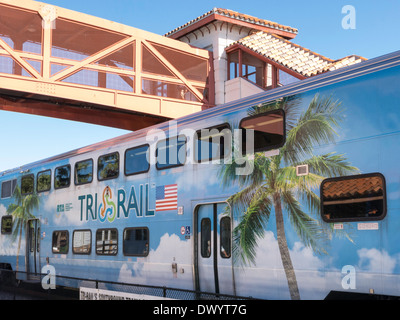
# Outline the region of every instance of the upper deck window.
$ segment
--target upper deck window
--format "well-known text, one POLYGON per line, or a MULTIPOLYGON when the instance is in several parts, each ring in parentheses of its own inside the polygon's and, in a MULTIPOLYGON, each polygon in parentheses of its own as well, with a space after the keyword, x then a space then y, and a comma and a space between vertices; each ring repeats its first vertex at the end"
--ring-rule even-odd
POLYGON ((34 175, 32 174, 28 174, 30 175, 23 176, 21 179, 21 194, 23 195, 32 194, 34 191, 34 175))
POLYGON ((150 166, 148 159, 149 151, 149 145, 143 145, 126 150, 125 157, 125 175, 132 175, 146 172, 149 170, 150 166))
POLYGON ((253 151, 255 152, 266 151, 281 147, 285 144, 285 112, 281 109, 272 111, 259 114, 243 119, 240 124, 240 129, 245 129, 242 133, 242 154, 251 153, 251 144, 253 144, 253 151), (254 136, 251 135, 254 131, 254 136))
POLYGON ((1 198, 10 198, 13 194, 17 184, 17 180, 15 179, 11 180, 10 180, 2 182, 1 189, 1 198))
POLYGON ((386 189, 384 176, 378 173, 372 173, 374 174, 359 175, 334 178, 330 178, 323 181, 321 185, 321 207, 323 219, 328 222, 363 221, 374 220, 379 220, 384 218, 386 214, 386 189))
POLYGON ((49 191, 51 187, 51 170, 48 170, 40 172, 37 175, 37 192, 40 192, 49 191))
POLYGON ((115 152, 102 156, 101 155, 98 159, 98 179, 99 181, 117 178, 119 175, 119 152, 115 152))
POLYGON ((93 162, 92 158, 87 160, 81 161, 76 163, 75 166, 75 184, 78 185, 84 184, 92 182, 93 178, 93 162))
POLYGON ((62 166, 55 169, 55 175, 54 179, 55 179, 54 185, 55 189, 57 189, 69 187, 70 183, 71 175, 71 166, 69 165, 64 165, 66 166, 62 166))
POLYGON ((157 143, 156 154, 156 167, 160 170, 173 167, 180 166, 184 165, 186 160, 186 138, 183 134, 179 136, 170 138, 161 141, 157 143))
POLYGON ((231 149, 232 134, 229 125, 225 124, 220 126, 215 127, 201 130, 197 131, 195 137, 195 160, 198 162, 204 162, 214 160, 222 159, 230 153, 231 149))

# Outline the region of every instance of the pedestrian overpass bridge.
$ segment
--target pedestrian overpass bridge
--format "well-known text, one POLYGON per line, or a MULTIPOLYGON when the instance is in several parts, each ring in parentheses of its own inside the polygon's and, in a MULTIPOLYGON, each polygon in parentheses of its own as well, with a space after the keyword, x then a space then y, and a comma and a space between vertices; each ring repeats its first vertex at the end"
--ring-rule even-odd
POLYGON ((185 43, 114 22, 39 2, 28 0, 0 0, 0 110, 12 111, 96 124, 129 130, 135 130, 167 120, 200 111, 214 105, 214 85, 211 52, 193 47, 185 43))

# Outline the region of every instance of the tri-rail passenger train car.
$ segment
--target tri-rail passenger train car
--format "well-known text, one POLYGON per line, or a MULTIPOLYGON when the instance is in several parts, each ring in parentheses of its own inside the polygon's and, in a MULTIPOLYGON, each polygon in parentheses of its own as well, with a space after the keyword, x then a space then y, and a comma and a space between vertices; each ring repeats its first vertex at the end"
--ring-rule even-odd
POLYGON ((333 292, 391 296, 400 296, 400 150, 400 51, 385 56, 321 75, 198 113, 63 154, 0 174, 0 213, 1 223, 0 246, 0 264, 2 268, 37 273, 47 264, 55 267, 56 275, 179 288, 266 299, 324 299, 333 292))

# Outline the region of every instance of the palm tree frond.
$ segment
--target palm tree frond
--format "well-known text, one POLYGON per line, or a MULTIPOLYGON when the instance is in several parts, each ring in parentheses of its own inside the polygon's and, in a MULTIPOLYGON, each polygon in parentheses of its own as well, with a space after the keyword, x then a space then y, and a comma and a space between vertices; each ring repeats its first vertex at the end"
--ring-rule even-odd
POLYGON ((343 119, 341 103, 337 101, 333 101, 331 97, 320 97, 317 93, 310 103, 306 111, 300 116, 296 125, 288 132, 285 146, 282 149, 286 163, 294 163, 299 162, 300 159, 308 155, 312 155, 313 146, 334 143, 337 134, 336 130, 339 124, 343 119))
POLYGON ((261 193, 258 197, 251 202, 238 225, 235 228, 233 234, 233 240, 234 244, 233 249, 233 255, 235 263, 246 265, 255 264, 257 241, 264 236, 265 228, 268 222, 270 214, 271 202, 264 198, 261 193))
POLYGON ((355 167, 350 165, 343 154, 337 154, 333 152, 326 154, 312 157, 302 162, 302 164, 308 164, 310 172, 313 172, 320 175, 327 177, 332 177, 353 174, 359 173, 359 169, 355 167))
POLYGON ((301 209, 300 203, 298 202, 290 191, 286 191, 281 193, 282 197, 282 201, 285 208, 289 216, 292 225, 305 246, 311 247, 315 253, 322 253, 326 254, 325 245, 329 239, 329 235, 327 234, 325 229, 321 226, 317 220, 313 219, 308 215, 304 212, 301 209))

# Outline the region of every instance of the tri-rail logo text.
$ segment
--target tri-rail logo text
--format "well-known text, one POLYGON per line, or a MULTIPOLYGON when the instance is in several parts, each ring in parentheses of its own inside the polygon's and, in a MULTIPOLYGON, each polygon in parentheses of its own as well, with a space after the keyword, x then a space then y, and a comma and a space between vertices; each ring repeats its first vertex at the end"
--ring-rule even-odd
POLYGON ((149 184, 140 184, 137 188, 133 185, 128 192, 124 188, 118 189, 116 193, 114 193, 109 186, 106 186, 101 194, 88 194, 79 196, 78 199, 80 202, 80 221, 98 220, 101 222, 108 222, 112 223, 115 219, 128 218, 130 214, 134 214, 138 217, 147 217, 155 215, 155 210, 150 208, 149 199, 149 184))

